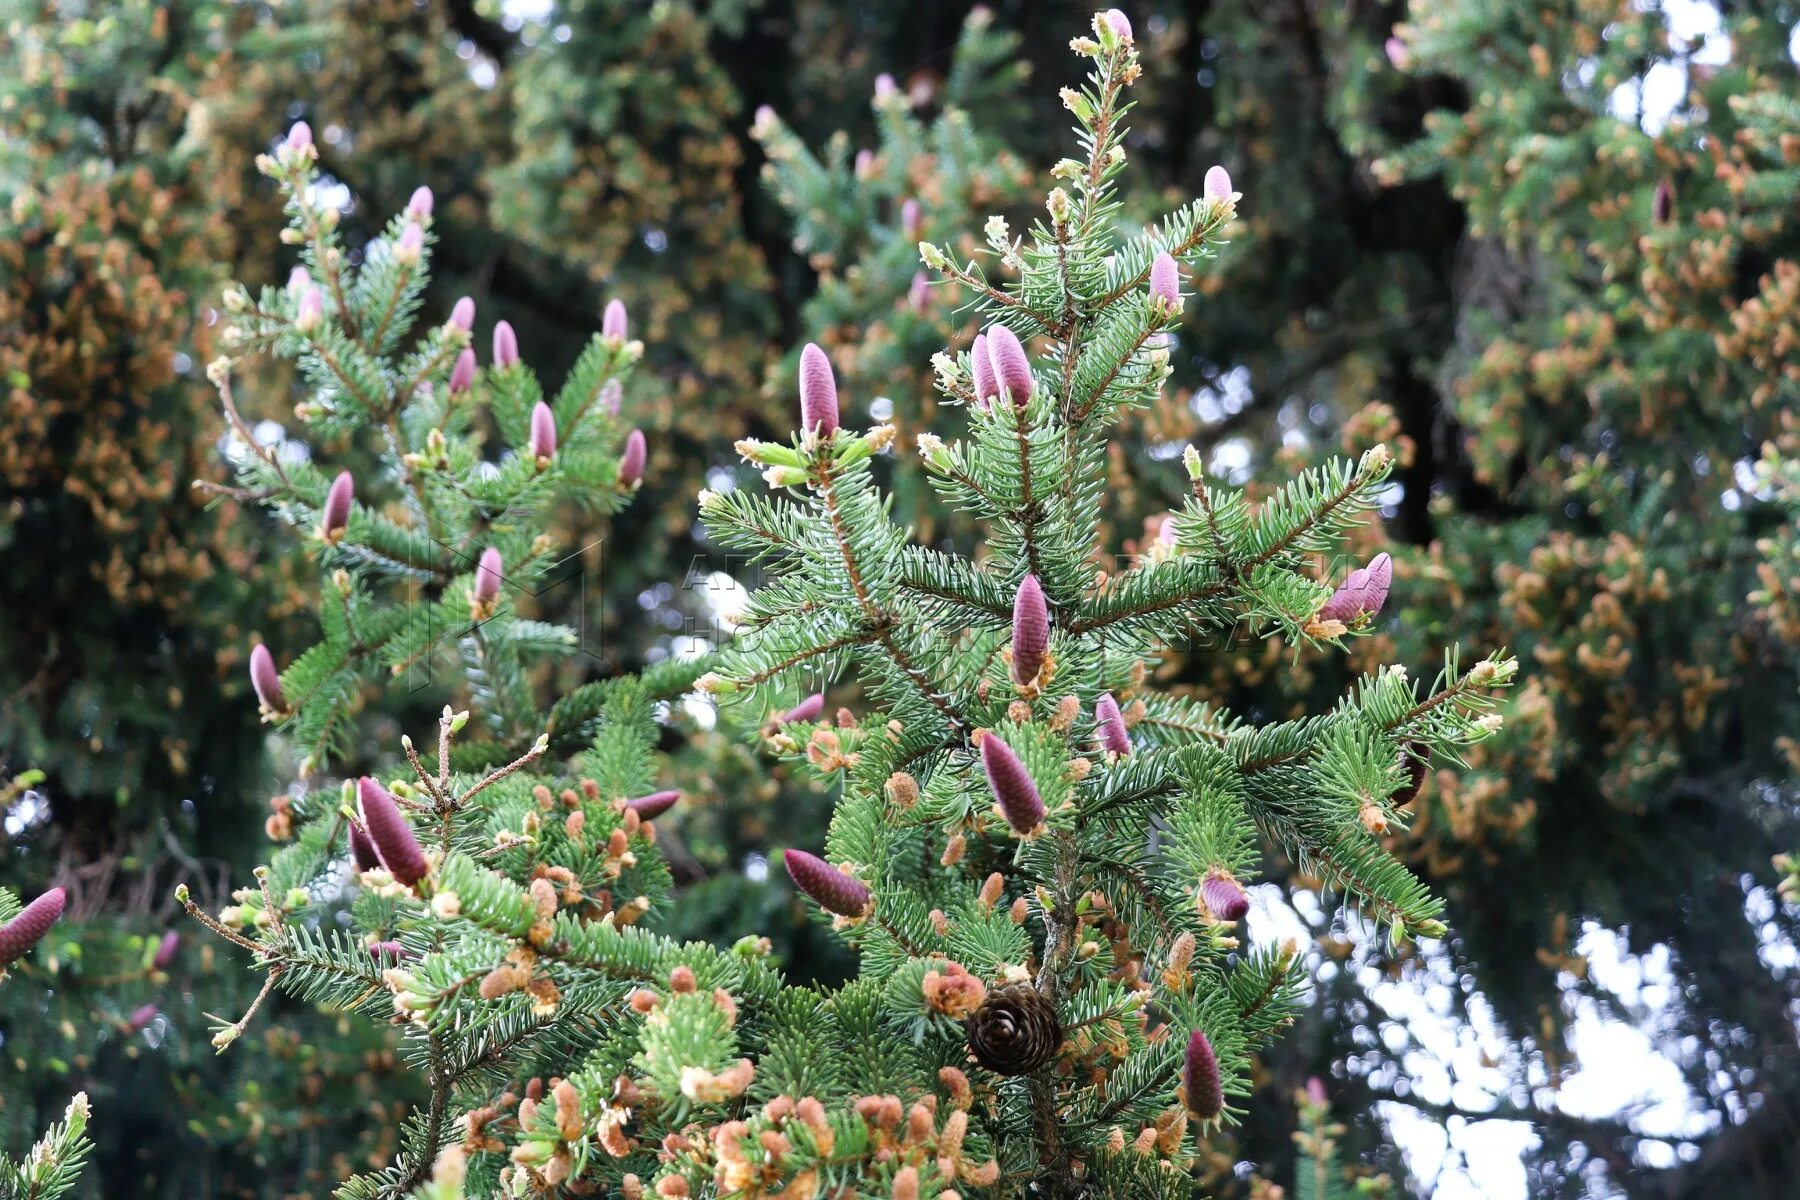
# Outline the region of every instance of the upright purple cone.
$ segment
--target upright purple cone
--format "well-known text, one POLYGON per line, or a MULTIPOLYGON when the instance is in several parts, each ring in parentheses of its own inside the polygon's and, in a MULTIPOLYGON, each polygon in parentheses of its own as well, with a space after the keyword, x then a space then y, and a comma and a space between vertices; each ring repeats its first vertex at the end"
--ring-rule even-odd
POLYGON ((1215 870, 1207 874, 1201 884, 1201 897, 1209 914, 1218 921, 1235 922, 1245 915, 1249 907, 1248 897, 1242 886, 1230 874, 1215 870))
POLYGON ((63 913, 66 903, 66 892, 61 887, 47 890, 35 899, 10 921, 0 928, 0 968, 20 958, 42 939, 63 913))
POLYGON ((799 373, 801 424, 803 432, 815 430, 823 436, 829 436, 839 428, 839 410, 836 383, 829 359, 816 344, 808 343, 802 351, 799 373))
POLYGON ((1223 1093, 1216 1054, 1204 1032, 1195 1029, 1190 1036, 1184 1057, 1182 1079, 1189 1110, 1203 1121, 1217 1117, 1223 1111, 1223 1093))
POLYGON ((1047 811, 1035 783, 1011 747, 995 734, 991 732, 982 737, 980 750, 984 769, 990 789, 1008 824, 1019 834, 1030 834, 1041 824, 1047 811))
POLYGON ((647 456, 647 442, 641 430, 633 429, 627 436, 624 449, 618 464, 618 481, 621 488, 630 489, 636 487, 643 477, 647 456))
POLYGON ((519 354, 516 334, 509 322, 503 320, 496 323, 493 333, 493 362, 495 367, 502 369, 513 366, 519 362, 519 354))
POLYGON ((1035 383, 1026 353, 1018 337, 1010 328, 995 323, 986 330, 987 345, 994 375, 999 386, 1009 393, 1014 404, 1022 408, 1030 401, 1035 383))
POLYGON ((1384 605, 1390 589, 1392 577, 1391 555, 1383 552, 1370 561, 1367 567, 1354 570, 1327 600, 1314 619, 1318 621, 1338 621, 1347 624, 1365 614, 1372 615, 1379 612, 1384 605))
POLYGON ((603 336, 617 339, 622 342, 628 338, 628 320, 627 311, 621 300, 613 299, 606 304, 603 315, 602 328, 603 336))
POLYGON ((1018 588, 1013 609, 1011 677, 1016 685, 1027 686, 1036 680, 1044 664, 1049 640, 1050 624, 1045 598, 1036 576, 1027 574, 1018 588))
POLYGON ((492 604, 497 598, 503 577, 503 558, 497 548, 489 547, 483 551, 478 561, 472 595, 476 603, 485 607, 492 604))
POLYGON ((417 838, 391 795, 374 779, 363 776, 358 785, 361 814, 369 836, 383 864, 397 883, 411 887, 427 874, 428 865, 417 838))
POLYGON ((349 471, 340 471, 328 491, 321 516, 321 534, 327 541, 335 541, 346 528, 354 498, 354 481, 349 471))
POLYGON ((1105 693, 1095 703, 1094 717, 1097 737, 1102 749, 1121 756, 1128 755, 1132 747, 1128 731, 1116 700, 1111 693, 1105 693))
POLYGON ((1181 308, 1179 268, 1174 258, 1166 252, 1159 252, 1153 261, 1148 280, 1148 291, 1151 302, 1160 302, 1167 310, 1174 311, 1181 308))
POLYGON ((533 409, 530 424, 529 451, 536 459, 549 459, 555 456, 557 448, 557 435, 554 415, 548 403, 540 400, 533 409))
POLYGON ((263 707, 272 713, 287 712, 287 704, 282 690, 279 673, 270 652, 264 644, 259 643, 253 647, 250 655, 249 670, 252 685, 263 707))

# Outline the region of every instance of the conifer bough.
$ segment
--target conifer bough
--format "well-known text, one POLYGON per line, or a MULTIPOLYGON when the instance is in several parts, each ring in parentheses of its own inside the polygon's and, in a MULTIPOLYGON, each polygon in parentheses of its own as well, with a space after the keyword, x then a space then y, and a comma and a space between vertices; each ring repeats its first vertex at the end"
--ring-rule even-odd
MULTIPOLYGON (((1494 729, 1488 687, 1509 681, 1510 660, 1446 670, 1427 690, 1392 668, 1370 675, 1324 715, 1259 726, 1152 686, 1166 644, 1244 626, 1324 649, 1366 630, 1364 620, 1319 622, 1321 611, 1376 609, 1374 566, 1339 600, 1313 567, 1376 502, 1391 463, 1384 449, 1306 473, 1259 502, 1213 482, 1190 447, 1187 502, 1149 554, 1102 573, 1101 506, 1113 429, 1165 387, 1182 271, 1204 271, 1237 200, 1222 170, 1209 173, 1204 195, 1136 234, 1118 236, 1126 86, 1141 74, 1128 20, 1113 12, 1072 43, 1091 73, 1064 97, 1085 134, 1030 234, 966 263, 922 242, 923 264, 975 308, 983 333, 968 355, 939 355, 938 388, 969 411, 960 443, 921 435, 918 457, 942 498, 983 525, 982 549, 913 546, 876 481, 876 458, 899 453, 893 428, 847 429, 831 363, 817 346, 801 354, 798 423, 790 440, 738 444, 773 495, 749 473, 699 500, 708 535, 720 549, 755 556, 770 573, 740 617, 743 634, 706 663, 669 663, 538 704, 524 656, 568 643, 496 605, 499 562, 470 578, 464 546, 483 545, 523 584, 543 568, 552 503, 571 494, 612 507, 643 481, 645 441, 612 420, 619 377, 641 350, 611 318, 555 398, 496 335, 496 371, 453 375, 474 324, 472 305, 403 353, 369 341, 393 289, 404 299, 430 266, 430 236, 412 265, 375 252, 348 281, 331 223, 317 220, 310 155, 269 159, 332 311, 302 330, 291 295, 237 304, 229 345, 292 357, 316 393, 302 408, 323 432, 372 435, 407 405, 392 501, 370 497, 337 544, 321 547, 323 645, 294 660, 284 726, 318 771, 342 756, 358 691, 424 660, 461 667, 472 712, 443 712, 437 763, 402 743, 413 777, 398 796, 365 779, 360 818, 390 877, 365 869, 343 896, 336 829, 349 814, 308 789, 293 840, 211 925, 254 953, 274 986, 399 1024, 432 1092, 390 1165, 345 1185, 347 1200, 480 1195, 1047 1197, 1187 1198, 1208 1131, 1249 1094, 1249 1057, 1297 1013, 1307 965, 1295 947, 1243 944, 1235 926, 1265 838, 1305 870, 1352 895, 1392 938, 1443 933, 1439 904, 1385 849, 1362 813, 1403 821, 1388 802, 1400 753, 1456 753, 1494 729), (822 852, 785 851, 786 875, 862 958, 858 977, 833 993, 788 985, 754 936, 725 951, 673 942, 642 925, 671 895, 651 816, 684 820, 670 790, 656 791, 659 712, 695 684, 748 733, 822 717, 824 689, 853 673, 861 703, 809 736, 764 739, 839 796, 822 852), (382 583, 425 574, 442 606, 473 597, 486 619, 445 649, 413 631, 467 624, 410 620, 382 583), (554 416, 558 452, 483 460, 462 405, 486 405, 507 446, 532 448, 539 403, 554 416)), ((242 482, 310 526, 316 469, 252 454, 242 482)))

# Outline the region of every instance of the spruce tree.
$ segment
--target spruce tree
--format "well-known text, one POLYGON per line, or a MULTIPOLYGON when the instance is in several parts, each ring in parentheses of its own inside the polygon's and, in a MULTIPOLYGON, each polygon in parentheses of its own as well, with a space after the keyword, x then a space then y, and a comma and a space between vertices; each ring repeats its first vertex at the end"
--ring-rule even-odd
MULTIPOLYGON (((1159 694, 1150 679, 1161 645, 1246 621, 1304 643, 1332 643, 1365 631, 1391 583, 1385 558, 1323 583, 1313 562, 1374 504, 1392 461, 1385 449, 1300 474, 1261 506, 1208 482, 1190 455, 1191 497, 1153 552, 1114 564, 1096 534, 1107 442, 1119 414, 1152 401, 1169 373, 1166 339, 1184 309, 1182 274, 1216 252, 1238 201, 1226 176, 1146 231, 1117 229, 1127 89, 1140 73, 1129 23, 1110 12, 1072 43, 1091 73, 1063 96, 1078 125, 1079 155, 1059 162, 1044 213, 1018 241, 994 228, 985 263, 922 244, 920 257, 984 317, 983 352, 940 359, 940 393, 969 410, 964 440, 921 435, 917 454, 942 497, 982 523, 982 555, 916 546, 891 516, 874 467, 899 450, 888 424, 857 432, 843 419, 830 358, 811 346, 798 359, 799 428, 791 440, 739 443, 775 493, 722 485, 699 500, 710 537, 759 558, 768 573, 716 663, 677 662, 539 703, 530 665, 569 646, 569 634, 523 616, 517 588, 542 579, 556 551, 541 534, 544 506, 561 494, 611 511, 638 483, 645 454, 604 400, 640 347, 602 333, 551 401, 502 327, 485 372, 467 354, 472 312, 409 337, 433 242, 429 210, 397 214, 359 266, 349 265, 315 196, 312 140, 298 127, 265 166, 283 186, 303 264, 289 288, 227 294, 232 355, 211 369, 231 412, 238 363, 258 350, 295 362, 310 391, 297 410, 313 436, 375 437, 384 447, 380 477, 337 477, 296 448, 242 443, 239 489, 302 529, 320 564, 322 643, 282 669, 260 656, 251 669, 265 710, 305 752, 310 786, 291 799, 292 840, 217 914, 182 895, 191 915, 244 952, 273 988, 398 1026, 430 1096, 406 1124, 396 1161, 344 1185, 343 1197, 609 1191, 624 1195, 998 1194, 1184 1196, 1200 1140, 1241 1115, 1251 1054, 1293 1017, 1306 980, 1296 948, 1239 942, 1260 833, 1353 897, 1393 941, 1444 934, 1439 903, 1377 841, 1414 762, 1458 755, 1499 727, 1488 693, 1516 669, 1498 655, 1420 686, 1397 669, 1371 672, 1326 713, 1268 725, 1159 694), (824 844, 786 850, 786 872, 860 955, 860 976, 835 991, 788 984, 758 938, 721 949, 659 935, 670 897, 656 833, 683 819, 654 751, 665 708, 692 688, 777 733, 769 740, 840 793, 824 844), (363 684, 437 662, 469 709, 446 705, 433 737, 398 736, 398 757, 369 759, 353 702, 363 684), (828 715, 817 688, 854 673, 858 707, 828 715), (348 753, 376 770, 331 782, 348 753)), ((261 999, 215 1034, 228 1047, 255 1019, 261 999)))

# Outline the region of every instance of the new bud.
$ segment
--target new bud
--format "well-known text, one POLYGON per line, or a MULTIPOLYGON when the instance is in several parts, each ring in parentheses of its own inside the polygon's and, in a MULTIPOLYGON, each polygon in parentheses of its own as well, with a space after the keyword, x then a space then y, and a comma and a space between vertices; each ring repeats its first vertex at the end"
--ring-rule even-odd
POLYGON ((540 461, 554 458, 557 448, 557 435, 554 415, 548 403, 540 400, 533 409, 530 426, 529 452, 540 461))
POLYGON ((1028 835, 1037 829, 1046 815, 1046 809, 1035 783, 1011 747, 991 731, 981 739, 981 754, 984 770, 990 789, 1008 824, 1019 834, 1028 835))
POLYGON ((608 302, 604 309, 602 325, 602 333, 604 337, 617 339, 621 343, 628 339, 628 320, 627 311, 621 300, 613 299, 608 302))
POLYGON ((1203 193, 1205 199, 1222 202, 1228 199, 1233 193, 1232 181, 1226 169, 1218 164, 1208 169, 1204 178, 1203 193))
POLYGON ((1391 66, 1398 70, 1405 70, 1410 63, 1410 53, 1404 42, 1398 37, 1389 37, 1384 44, 1384 53, 1391 66))
POLYGON ((1130 737, 1119 707, 1111 693, 1105 693, 1095 703, 1094 717, 1097 737, 1102 749, 1121 756, 1128 755, 1131 751, 1130 737))
POLYGON ((1015 684, 1024 687, 1034 683, 1042 670, 1049 641, 1050 625, 1046 602, 1040 585, 1035 575, 1027 575, 1018 587, 1013 611, 1011 676, 1015 684))
POLYGON ((323 318, 323 292, 315 285, 308 285, 301 294, 296 311, 294 326, 300 333, 308 333, 319 326, 323 318))
POLYGON ((1164 310, 1171 312, 1179 311, 1181 307, 1179 268, 1174 258, 1166 252, 1159 252, 1154 259, 1150 272, 1148 286, 1149 297, 1153 307, 1160 305, 1164 310))
POLYGON ((286 285, 286 289, 291 296, 299 296, 312 282, 310 275, 304 266, 295 266, 290 272, 286 285))
POLYGON ((66 894, 63 888, 57 887, 48 890, 36 898, 8 923, 0 927, 0 968, 20 958, 42 939, 62 914, 66 903, 66 894))
POLYGON ((497 598, 502 580, 503 560, 498 548, 489 547, 483 551, 478 562, 472 596, 476 604, 484 608, 491 606, 497 598))
POLYGON ((647 457, 647 445, 645 437, 641 430, 633 429, 627 436, 624 449, 618 464, 618 482, 621 487, 628 490, 637 486, 642 479, 647 457))
POLYGON ((874 92, 877 101, 890 99, 896 95, 898 90, 892 75, 884 72, 878 75, 874 82, 874 92))
POLYGON ((450 376, 449 389, 453 395, 468 391, 472 385, 477 368, 476 357, 473 348, 465 347, 459 355, 450 376))
POLYGON ((283 144, 283 149, 292 152, 303 152, 314 147, 313 135, 308 123, 304 121, 297 121, 291 127, 283 144))
POLYGON ((1214 919, 1225 922, 1234 922, 1242 918, 1249 909, 1248 898, 1242 886, 1229 874, 1219 869, 1208 873, 1201 883, 1200 894, 1206 910, 1214 919))
POLYGON ((340 538, 347 525, 354 497, 354 481, 349 471, 340 471, 329 488, 323 508, 321 520, 321 535, 327 542, 334 543, 340 538))
POLYGON ((358 782, 360 808, 364 824, 383 865, 398 883, 411 887, 426 875, 428 865, 416 837, 392 796, 374 779, 364 776, 358 782))
POLYGON ((1196 1029, 1190 1037, 1184 1058, 1182 1078, 1188 1109, 1201 1120, 1209 1120, 1218 1116, 1223 1110, 1223 1094, 1216 1055, 1205 1033, 1196 1029))
POLYGON ((808 343, 802 352, 799 373, 801 424, 803 432, 817 430, 821 436, 829 436, 837 430, 839 417, 836 383, 829 359, 816 344, 808 343))
POLYGON ((1119 8, 1112 8, 1105 11, 1104 19, 1115 35, 1123 41, 1130 42, 1133 37, 1133 30, 1128 18, 1119 8))
POLYGON ((412 193, 406 210, 408 215, 416 221, 422 222, 432 216, 434 208, 434 194, 428 186, 420 186, 412 193))
POLYGON ((1378 613, 1385 603, 1390 589, 1392 574, 1391 557, 1385 552, 1376 556, 1367 567, 1354 570, 1319 610, 1314 621, 1322 622, 1335 620, 1347 624, 1362 616, 1378 613))
POLYGON ((986 330, 987 346, 994 376, 999 388, 1009 393, 1015 406, 1024 407, 1030 400, 1035 384, 1026 352, 1016 334, 1004 325, 994 324, 986 330))
POLYGON ((270 652, 264 644, 259 643, 253 647, 250 656, 249 669, 252 685, 264 710, 270 713, 286 713, 287 706, 281 685, 279 673, 270 652))
POLYGON ((450 318, 450 324, 465 332, 471 331, 474 323, 476 310, 475 303, 472 298, 465 296, 458 299, 453 306, 450 318))
POLYGON ((519 354, 516 334, 509 322, 503 320, 496 323, 493 333, 493 362, 495 367, 503 369, 519 363, 519 354))
POLYGON ((635 812, 641 820, 651 820, 662 815, 672 809, 679 800, 682 793, 675 790, 666 790, 652 793, 629 801, 626 806, 627 810, 635 812))
POLYGON ((872 894, 865 884, 835 869, 822 859, 802 850, 786 849, 783 856, 785 866, 796 887, 829 912, 852 918, 860 917, 868 910, 872 894))

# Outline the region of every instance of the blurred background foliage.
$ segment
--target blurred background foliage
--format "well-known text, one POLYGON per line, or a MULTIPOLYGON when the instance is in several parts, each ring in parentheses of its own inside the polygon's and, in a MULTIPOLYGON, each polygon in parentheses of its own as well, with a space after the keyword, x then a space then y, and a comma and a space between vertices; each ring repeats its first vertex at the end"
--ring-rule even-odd
MULTIPOLYGON (((1324 978, 1306 1024, 1270 1061, 1250 1119, 1212 1164, 1216 1194, 1268 1196, 1295 1173, 1295 1092, 1316 1075, 1332 1102, 1332 1154, 1421 1195, 1784 1196, 1800 1169, 1794 868, 1800 764, 1800 481, 1800 107, 1792 0, 1441 0, 1425 3, 1199 0, 1128 8, 1147 65, 1129 149, 1145 202, 1166 210, 1223 162, 1243 196, 1232 249, 1195 280, 1167 404, 1121 429, 1107 518, 1121 556, 1150 551, 1192 441, 1218 476, 1266 493, 1298 464, 1386 439, 1402 456, 1390 502, 1360 550, 1396 555, 1396 601, 1384 636, 1357 642, 1356 670, 1389 659, 1429 675, 1450 643, 1512 645, 1528 677, 1505 733, 1464 767, 1438 763, 1394 840, 1452 901, 1452 940, 1397 960, 1283 862, 1266 865, 1296 896, 1261 889, 1252 935, 1311 939, 1324 978)), ((817 339, 836 360, 848 414, 954 435, 956 415, 933 404, 929 355, 974 336, 954 297, 914 285, 921 237, 976 253, 993 214, 1024 228, 1068 123, 1054 99, 1088 8, 1055 2, 827 4, 824 0, 309 0, 305 3, 0 0, 0 651, 0 768, 46 772, 0 812, 0 883, 72 887, 72 916, 0 994, 0 1149, 17 1150, 81 1086, 102 1112, 91 1195, 323 1196, 349 1157, 382 1155, 408 1081, 383 1045, 351 1043, 331 1013, 281 1012, 261 1045, 213 1058, 199 1013, 242 1008, 242 965, 183 948, 166 969, 150 966, 176 877, 215 888, 243 865, 293 767, 268 756, 242 668, 251 642, 295 643, 292 584, 260 518, 206 502, 188 482, 219 477, 215 396, 203 380, 222 280, 281 281, 275 195, 250 165, 297 118, 312 123, 354 248, 425 184, 438 195, 431 320, 473 295, 478 347, 504 317, 539 371, 558 378, 616 297, 649 350, 630 402, 651 433, 645 491, 598 544, 580 511, 566 517, 590 587, 541 599, 549 618, 580 617, 593 651, 542 684, 559 689, 716 640, 747 573, 696 534, 692 495, 735 463, 731 441, 788 429, 796 347, 817 339)), ((741 729, 696 736, 670 728, 677 784, 691 796, 672 849, 696 937, 769 933, 794 975, 832 979, 846 966, 766 871, 771 854, 822 829, 830 801, 787 780, 741 729)), ((1343 690, 1344 666, 1271 642, 1187 653, 1161 683, 1282 718, 1343 690)), ((969 536, 896 459, 897 501, 926 538, 969 536)), ((267 403, 246 415, 274 437, 289 414, 267 403)))

